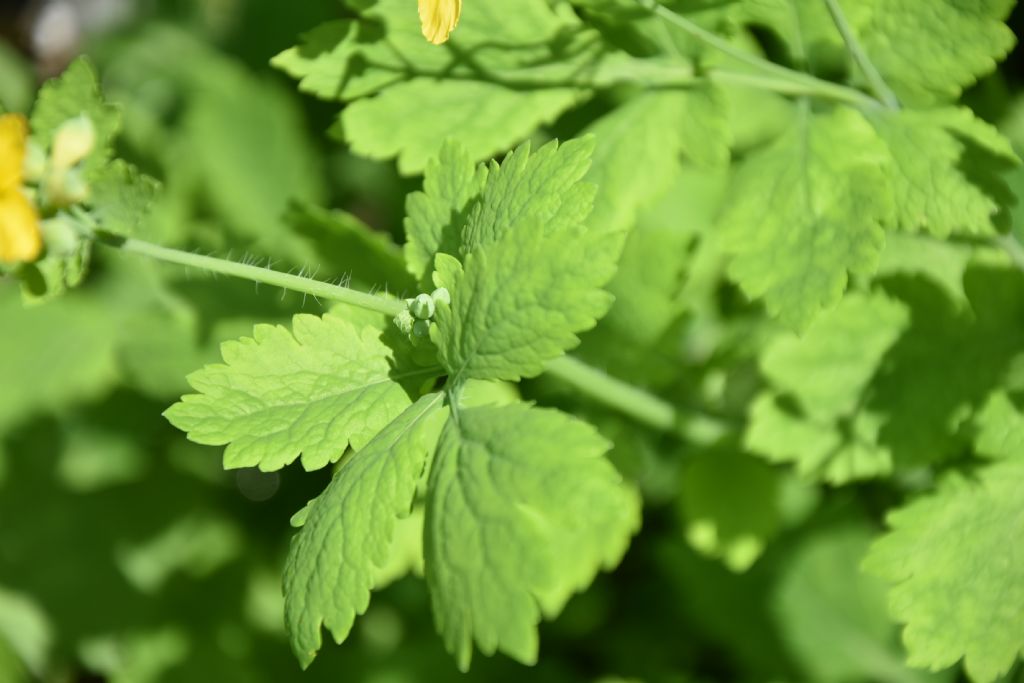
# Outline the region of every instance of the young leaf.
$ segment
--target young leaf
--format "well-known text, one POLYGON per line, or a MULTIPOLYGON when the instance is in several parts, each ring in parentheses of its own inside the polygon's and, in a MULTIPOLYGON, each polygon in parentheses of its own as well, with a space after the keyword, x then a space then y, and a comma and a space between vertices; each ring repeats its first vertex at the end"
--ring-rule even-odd
POLYGON ((590 584, 598 570, 616 565, 639 525, 639 499, 603 456, 609 445, 592 427, 559 412, 518 405, 465 409, 450 419, 443 432, 430 477, 425 530, 426 573, 438 628, 462 670, 469 669, 474 642, 488 656, 499 650, 524 663, 536 662, 538 645, 536 626, 542 615, 551 618, 559 612, 572 594, 590 584))
POLYGON ((593 187, 581 181, 588 168, 593 141, 586 139, 563 144, 549 143, 532 155, 528 144, 509 155, 501 166, 492 165, 486 185, 463 230, 464 266, 448 254, 437 257, 436 284, 451 291, 451 306, 438 306, 435 336, 443 366, 456 378, 500 379, 513 380, 540 373, 544 363, 579 342, 575 333, 593 326, 608 307, 611 298, 599 288, 612 277, 616 255, 606 246, 609 236, 589 233, 583 224, 592 207, 593 187))
POLYGON ((892 617, 906 626, 902 634, 912 666, 937 670, 951 666, 962 659, 969 677, 976 683, 990 683, 1007 672, 1024 649, 1024 634, 1020 616, 1024 611, 1024 560, 1018 540, 1024 515, 1024 505, 1020 493, 1024 480, 1024 460, 1018 457, 985 468, 974 482, 955 473, 936 492, 888 515, 891 531, 873 545, 863 568, 891 583, 888 608, 892 617))
POLYGON ((891 220, 894 208, 885 169, 889 152, 863 116, 850 109, 838 109, 829 115, 812 115, 805 102, 788 131, 767 149, 753 154, 738 168, 731 190, 733 201, 727 204, 720 219, 725 249, 735 255, 729 273, 749 297, 764 298, 769 313, 795 329, 805 329, 820 308, 836 304, 846 287, 848 273, 865 276, 873 273, 884 241, 883 225, 891 220))
POLYGON ((325 491, 304 510, 304 526, 292 542, 284 574, 285 614, 293 650, 305 669, 312 662, 322 643, 321 628, 327 627, 339 644, 346 639, 356 616, 365 612, 378 571, 386 565, 397 520, 410 514, 416 490, 441 427, 443 394, 434 393, 423 397, 404 411, 361 450, 343 464, 325 491))
POLYGON ((489 174, 487 166, 474 164, 464 146, 449 140, 441 149, 438 157, 427 163, 423 181, 423 190, 409 195, 406 201, 405 231, 407 240, 404 249, 408 269, 417 279, 426 280, 433 265, 435 254, 442 253, 458 256, 461 239, 461 232, 465 222, 465 212, 471 201, 479 195, 489 174))
POLYGON ((191 385, 200 393, 187 395, 165 413, 168 419, 195 442, 208 445, 227 445, 223 461, 227 468, 258 467, 265 471, 279 470, 302 455, 302 467, 311 471, 338 460, 349 445, 358 451, 411 403, 401 380, 427 377, 434 369, 395 369, 392 351, 380 339, 380 328, 369 326, 360 329, 334 314, 322 316, 295 315, 292 332, 281 326, 257 325, 253 337, 225 343, 222 347, 225 364, 210 365, 188 377, 191 385))

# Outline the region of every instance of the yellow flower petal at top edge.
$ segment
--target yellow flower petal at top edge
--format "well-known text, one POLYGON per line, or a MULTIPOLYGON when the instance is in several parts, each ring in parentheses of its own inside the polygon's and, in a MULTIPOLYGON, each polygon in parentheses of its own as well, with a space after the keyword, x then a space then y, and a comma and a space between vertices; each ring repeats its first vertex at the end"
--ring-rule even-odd
POLYGON ((39 215, 37 209, 21 191, 28 128, 25 117, 14 114, 0 115, 0 263, 13 263, 34 261, 42 250, 39 215))
POLYGON ((423 34, 428 41, 436 45, 444 43, 458 23, 462 7, 462 0, 419 0, 419 14, 423 34))

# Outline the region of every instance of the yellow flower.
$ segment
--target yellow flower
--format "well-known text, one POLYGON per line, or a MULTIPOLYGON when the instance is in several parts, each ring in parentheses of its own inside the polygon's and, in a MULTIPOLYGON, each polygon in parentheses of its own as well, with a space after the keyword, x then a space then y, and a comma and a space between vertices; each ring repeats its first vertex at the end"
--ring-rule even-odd
POLYGON ((462 0, 419 0, 419 14, 423 35, 432 43, 436 45, 444 43, 458 23, 462 7, 462 0))
POLYGON ((37 210, 22 191, 23 169, 26 153, 28 127, 24 116, 13 114, 0 115, 0 263, 10 263, 29 262, 37 259, 42 249, 42 242, 40 230, 40 218, 37 210))

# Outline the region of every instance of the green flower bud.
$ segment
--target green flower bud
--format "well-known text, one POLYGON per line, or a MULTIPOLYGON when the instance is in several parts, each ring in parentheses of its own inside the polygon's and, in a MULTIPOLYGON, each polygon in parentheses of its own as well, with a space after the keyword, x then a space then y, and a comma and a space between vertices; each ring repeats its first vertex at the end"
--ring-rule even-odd
POLYGON ((435 303, 443 303, 446 305, 451 305, 451 297, 449 291, 444 287, 433 290, 431 297, 435 303))
POLYGON ((416 320, 413 326, 412 335, 415 337, 423 339, 429 338, 430 322, 426 320, 416 320))
POLYGON ((428 320, 433 316, 435 309, 434 301, 429 294, 419 294, 412 302, 409 306, 409 309, 413 315, 420 320, 428 320))

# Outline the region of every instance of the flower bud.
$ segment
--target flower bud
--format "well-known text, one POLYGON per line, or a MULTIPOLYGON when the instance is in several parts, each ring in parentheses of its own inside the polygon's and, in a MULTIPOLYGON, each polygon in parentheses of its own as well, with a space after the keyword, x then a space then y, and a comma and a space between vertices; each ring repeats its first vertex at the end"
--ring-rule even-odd
POLYGON ((434 301, 429 294, 421 294, 411 301, 413 302, 408 306, 413 316, 420 320, 428 320, 433 316, 435 309, 434 301))
POLYGON ((430 326, 430 322, 426 320, 416 320, 413 326, 412 333, 414 337, 425 339, 429 337, 430 326))

